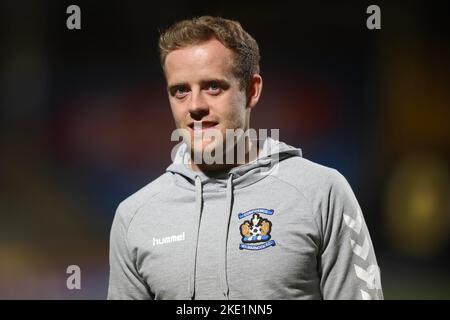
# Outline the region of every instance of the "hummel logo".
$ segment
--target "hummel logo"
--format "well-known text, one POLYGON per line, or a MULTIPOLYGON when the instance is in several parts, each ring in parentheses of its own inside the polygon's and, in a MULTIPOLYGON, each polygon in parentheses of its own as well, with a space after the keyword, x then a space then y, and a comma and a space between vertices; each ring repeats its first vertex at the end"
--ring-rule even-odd
POLYGON ((185 239, 185 232, 181 233, 183 234, 169 236, 161 238, 157 238, 153 237, 153 246, 171 243, 173 242, 184 241, 185 239))

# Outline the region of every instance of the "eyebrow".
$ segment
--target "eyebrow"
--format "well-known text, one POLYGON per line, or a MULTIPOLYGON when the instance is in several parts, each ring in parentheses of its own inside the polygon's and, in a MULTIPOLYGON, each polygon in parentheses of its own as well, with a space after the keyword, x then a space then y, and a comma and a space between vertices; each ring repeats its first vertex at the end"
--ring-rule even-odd
POLYGON ((185 83, 175 83, 177 84, 172 84, 174 85, 167 86, 167 90, 170 94, 174 89, 182 87, 186 87, 188 85, 185 83))
MULTIPOLYGON (((200 84, 202 87, 208 84, 213 83, 217 83, 225 89, 227 89, 231 86, 228 80, 223 78, 211 78, 209 79, 205 79, 200 81, 200 84)), ((167 89, 169 93, 175 89, 182 87, 189 87, 188 83, 184 82, 179 82, 181 83, 176 83, 168 86, 167 89)))
POLYGON ((212 79, 207 79, 203 80, 200 82, 201 86, 204 86, 211 83, 218 83, 223 89, 227 89, 230 87, 230 83, 227 79, 221 78, 210 78, 212 79))

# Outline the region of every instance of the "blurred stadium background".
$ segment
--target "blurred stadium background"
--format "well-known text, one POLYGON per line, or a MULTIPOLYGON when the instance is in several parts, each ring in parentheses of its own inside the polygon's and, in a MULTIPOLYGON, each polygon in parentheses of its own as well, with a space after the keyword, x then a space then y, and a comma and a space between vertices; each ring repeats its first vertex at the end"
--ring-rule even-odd
POLYGON ((180 19, 206 14, 238 19, 260 44, 264 85, 262 100, 252 114, 254 128, 280 128, 280 138, 290 144, 301 147, 306 158, 337 169, 347 177, 362 207, 377 254, 386 299, 450 299, 450 87, 450 52, 447 11, 443 2, 417 1, 319 1, 296 2, 226 1, 180 2, 164 1, 157 5, 149 1, 1 1, 0 59, 1 63, 0 166, 0 299, 105 299, 108 279, 108 238, 113 215, 119 202, 161 174, 170 162, 172 121, 157 53, 158 30, 180 19), (381 7, 382 30, 371 31, 366 28, 366 7, 375 3, 381 7), (66 267, 73 264, 80 265, 82 272, 82 290, 66 289, 66 267), (80 5, 82 30, 71 31, 66 28, 66 8, 71 4, 80 5))

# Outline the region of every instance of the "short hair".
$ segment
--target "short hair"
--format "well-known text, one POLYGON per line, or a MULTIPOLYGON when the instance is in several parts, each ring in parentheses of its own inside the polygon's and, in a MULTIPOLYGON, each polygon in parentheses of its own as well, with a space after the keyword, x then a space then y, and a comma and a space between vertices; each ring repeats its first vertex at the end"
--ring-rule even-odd
POLYGON ((219 17, 206 16, 202 16, 177 22, 160 34, 159 43, 160 62, 164 71, 165 59, 171 51, 191 45, 199 44, 215 38, 234 53, 233 73, 240 81, 240 85, 241 89, 247 87, 253 75, 259 73, 260 69, 259 65, 260 59, 259 47, 255 39, 246 32, 238 21, 231 20, 219 17))

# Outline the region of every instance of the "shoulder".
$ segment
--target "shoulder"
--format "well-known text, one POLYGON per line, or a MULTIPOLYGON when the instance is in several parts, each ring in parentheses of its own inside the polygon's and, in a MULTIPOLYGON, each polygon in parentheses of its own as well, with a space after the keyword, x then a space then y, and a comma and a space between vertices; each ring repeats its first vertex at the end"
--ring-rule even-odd
POLYGON ((358 212, 359 204, 347 180, 338 170, 318 164, 303 158, 296 157, 294 158, 286 159, 284 165, 280 164, 280 168, 276 176, 280 180, 296 188, 299 193, 305 198, 308 204, 322 238, 332 227, 338 228, 343 225, 341 224, 345 212, 350 216, 354 217, 354 212, 358 212))
POLYGON ((308 202, 313 214, 320 212, 326 213, 331 208, 345 204, 350 204, 353 208, 357 203, 353 191, 345 177, 336 169, 321 165, 312 161, 298 157, 293 157, 280 162, 279 170, 272 176, 277 180, 292 188, 295 188, 299 195, 308 202))
POLYGON ((166 172, 134 193, 127 197, 127 198, 120 202, 116 210, 115 219, 120 219, 124 224, 129 224, 141 207, 149 203, 154 199, 160 194, 166 191, 167 187, 171 184, 172 178, 170 173, 166 172))
POLYGON ((275 177, 294 186, 306 195, 310 194, 327 193, 334 188, 347 188, 348 183, 344 176, 337 170, 314 162, 301 157, 291 157, 280 162, 279 170, 276 172, 275 177))

